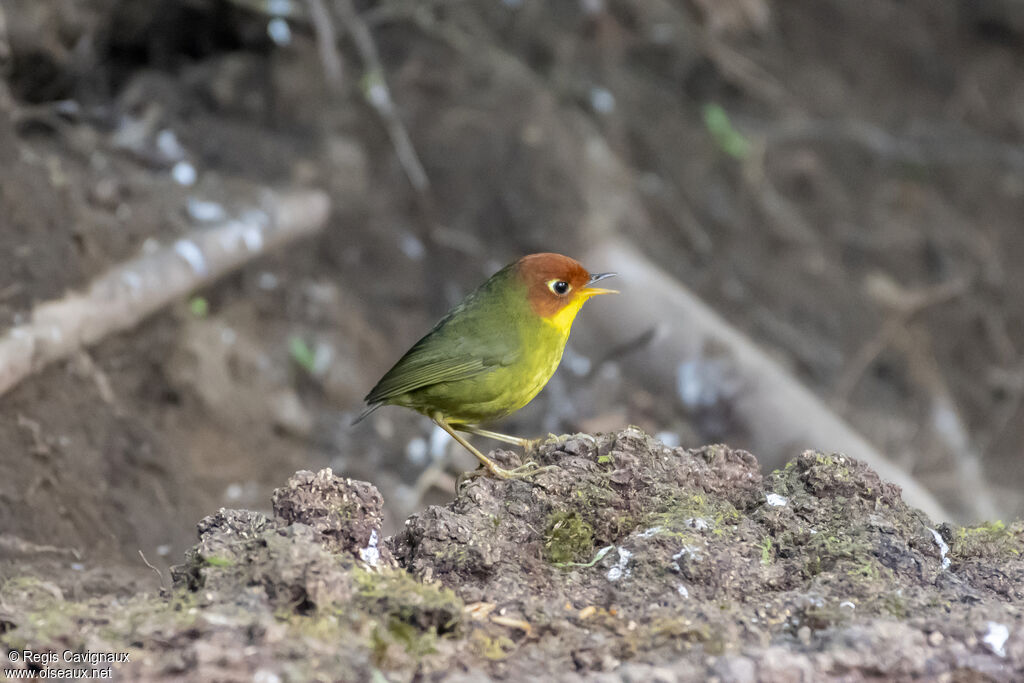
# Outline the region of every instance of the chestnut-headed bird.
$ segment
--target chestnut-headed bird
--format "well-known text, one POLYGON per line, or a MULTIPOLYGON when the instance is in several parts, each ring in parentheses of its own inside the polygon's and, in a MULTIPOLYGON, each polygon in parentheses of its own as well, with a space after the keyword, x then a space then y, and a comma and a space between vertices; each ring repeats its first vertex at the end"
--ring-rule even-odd
POLYGON ((480 460, 490 473, 500 478, 522 478, 542 470, 533 461, 512 470, 502 468, 470 444, 460 432, 470 433, 528 448, 535 442, 483 429, 478 425, 505 417, 528 404, 549 381, 560 362, 575 317, 589 297, 618 292, 593 286, 614 273, 590 274, 578 261, 556 253, 530 254, 500 270, 445 315, 424 337, 411 347, 364 398, 368 406, 356 422, 384 404, 411 408, 429 417, 480 460))

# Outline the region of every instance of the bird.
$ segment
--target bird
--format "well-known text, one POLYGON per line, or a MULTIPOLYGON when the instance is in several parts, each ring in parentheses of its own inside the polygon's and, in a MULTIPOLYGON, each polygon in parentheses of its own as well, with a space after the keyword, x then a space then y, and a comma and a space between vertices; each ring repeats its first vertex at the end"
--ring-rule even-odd
POLYGON ((471 444, 461 433, 472 434, 530 449, 538 441, 498 433, 479 426, 510 415, 528 404, 550 380, 561 360, 573 321, 585 302, 594 296, 619 293, 595 285, 616 273, 590 273, 575 259, 556 253, 534 253, 521 258, 498 271, 452 309, 389 369, 365 397, 366 408, 353 422, 358 422, 383 405, 407 407, 428 417, 477 458, 489 474, 504 479, 529 477, 545 470, 532 461, 513 469, 504 469, 471 444))

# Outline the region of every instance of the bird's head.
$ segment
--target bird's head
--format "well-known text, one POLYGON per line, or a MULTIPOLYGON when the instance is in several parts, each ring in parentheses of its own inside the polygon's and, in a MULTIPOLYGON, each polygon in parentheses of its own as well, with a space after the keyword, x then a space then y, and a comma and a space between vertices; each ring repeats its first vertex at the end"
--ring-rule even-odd
POLYGON ((526 285, 527 297, 532 310, 542 318, 567 332, 575 316, 586 301, 593 296, 619 292, 594 286, 598 282, 616 274, 610 273, 590 274, 580 263, 570 257, 553 253, 539 253, 523 257, 516 264, 516 269, 521 280, 526 285))

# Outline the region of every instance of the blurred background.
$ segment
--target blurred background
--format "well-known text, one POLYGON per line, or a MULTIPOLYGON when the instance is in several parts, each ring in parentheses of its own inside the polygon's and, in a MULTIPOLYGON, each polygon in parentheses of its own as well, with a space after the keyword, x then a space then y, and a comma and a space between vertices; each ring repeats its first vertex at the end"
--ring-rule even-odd
POLYGON ((332 213, 323 233, 253 262, 125 332, 24 380, 0 399, 0 557, 83 566, 139 563, 138 550, 159 567, 179 561, 199 519, 222 506, 267 509, 271 490, 295 470, 324 468, 375 483, 386 497, 391 530, 422 505, 451 499, 457 474, 476 465, 423 417, 391 407, 352 429, 363 396, 385 370, 450 307, 501 266, 528 252, 557 251, 580 258, 592 270, 621 270, 619 301, 594 300, 581 312, 560 371, 537 400, 502 426, 520 435, 613 430, 634 423, 669 443, 688 447, 721 441, 749 449, 770 470, 807 448, 844 451, 846 441, 808 443, 799 430, 834 414, 935 497, 954 520, 1019 516, 1024 508, 1024 270, 1024 3, 1014 0, 654 0, 354 2, 335 0, 0 0, 0 326, 20 325, 38 304, 84 286, 111 266, 249 206, 263 189, 321 188, 332 198, 332 213), (694 317, 692 301, 703 301, 715 314, 694 317), (812 392, 796 402, 792 386, 812 392))

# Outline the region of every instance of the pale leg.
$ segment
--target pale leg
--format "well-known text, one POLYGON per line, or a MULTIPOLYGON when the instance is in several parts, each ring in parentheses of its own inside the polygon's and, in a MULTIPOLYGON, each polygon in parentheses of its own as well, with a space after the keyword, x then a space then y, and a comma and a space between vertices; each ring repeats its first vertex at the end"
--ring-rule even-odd
POLYGON ((530 439, 511 436, 469 425, 453 425, 454 429, 464 432, 475 434, 483 437, 518 446, 527 450, 536 446, 541 441, 538 439, 530 439))
MULTIPOLYGON (((431 416, 435 423, 447 432, 459 443, 479 459, 489 472, 498 478, 525 478, 550 468, 551 467, 541 467, 535 462, 531 461, 519 467, 509 470, 501 467, 474 447, 449 424, 440 413, 435 413, 431 416)), ((505 437, 510 439, 515 437, 505 437)))

